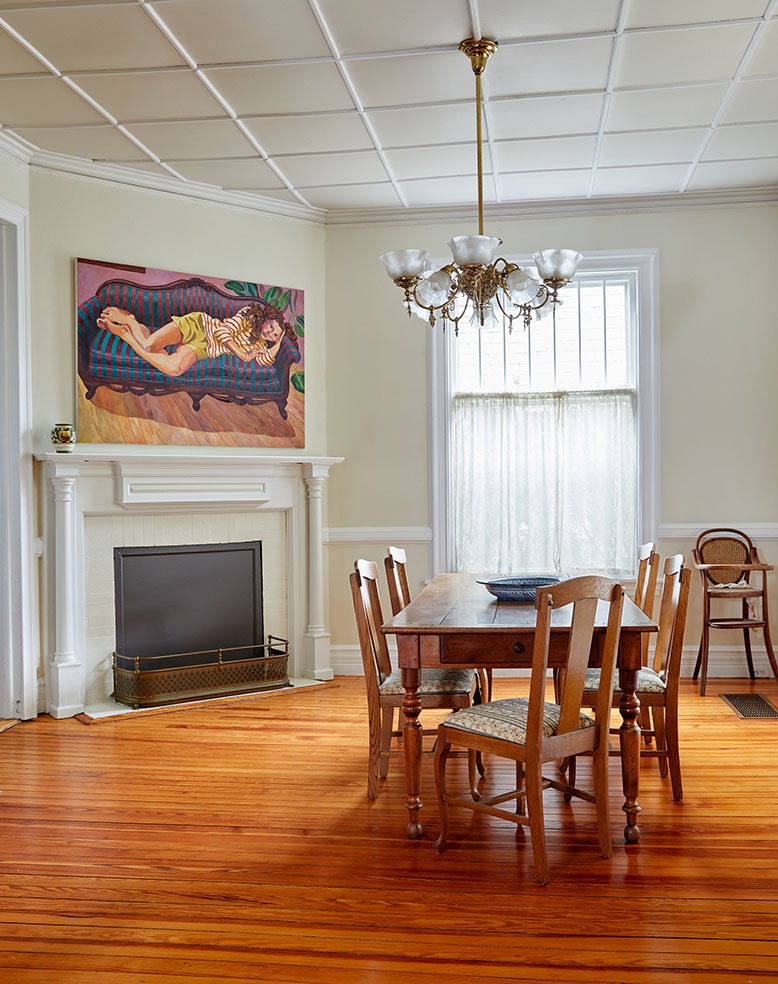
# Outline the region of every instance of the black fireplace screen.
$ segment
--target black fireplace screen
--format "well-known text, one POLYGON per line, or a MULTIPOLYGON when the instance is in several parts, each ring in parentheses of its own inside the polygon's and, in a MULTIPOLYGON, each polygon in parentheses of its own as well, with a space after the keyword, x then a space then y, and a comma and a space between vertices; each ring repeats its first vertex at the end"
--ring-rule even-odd
MULTIPOLYGON (((187 665, 209 662, 216 651, 223 651, 223 660, 250 658, 255 655, 253 649, 264 643, 262 559, 261 541, 235 543, 114 548, 117 665, 131 669, 135 658, 164 657, 176 654, 193 654, 185 660, 187 665)), ((163 659, 154 659, 154 668, 159 669, 183 663, 179 657, 169 663, 163 659)))

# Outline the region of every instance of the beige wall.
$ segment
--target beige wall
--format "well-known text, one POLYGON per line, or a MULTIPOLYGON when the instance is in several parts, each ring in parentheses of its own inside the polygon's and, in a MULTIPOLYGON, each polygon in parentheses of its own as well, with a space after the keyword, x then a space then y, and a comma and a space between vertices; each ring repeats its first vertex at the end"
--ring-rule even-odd
MULTIPOLYGON (((549 246, 574 246, 582 251, 651 248, 659 249, 660 320, 661 490, 657 513, 659 524, 778 523, 778 441, 774 438, 778 411, 778 316, 767 295, 778 265, 778 205, 625 213, 486 223, 486 232, 503 238, 505 251, 528 252, 549 246)), ((346 455, 346 462, 334 471, 330 484, 330 527, 401 527, 429 526, 427 470, 426 325, 403 314, 400 291, 390 283, 377 256, 383 251, 410 246, 425 247, 435 256, 447 256, 446 241, 453 234, 474 231, 467 222, 404 226, 382 225, 329 228, 327 238, 328 441, 331 453, 346 455)), ((346 534, 341 528, 337 548, 330 551, 333 642, 344 645, 354 644, 353 616, 346 592, 346 576, 355 556, 383 557, 386 548, 382 542, 342 542, 346 534)), ((679 545, 689 555, 691 542, 679 545)), ((735 644, 731 634, 722 644, 735 644)))
POLYGON ((34 424, 36 448, 49 450, 49 432, 54 421, 74 419, 76 394, 74 259, 80 257, 146 265, 177 272, 249 279, 305 290, 306 338, 306 453, 323 454, 326 449, 326 396, 324 386, 325 343, 324 334, 324 233, 321 228, 302 222, 99 181, 36 170, 31 176, 31 254, 34 424))
POLYGON ((0 151, 0 198, 22 208, 28 208, 29 202, 29 169, 27 165, 11 157, 0 151))

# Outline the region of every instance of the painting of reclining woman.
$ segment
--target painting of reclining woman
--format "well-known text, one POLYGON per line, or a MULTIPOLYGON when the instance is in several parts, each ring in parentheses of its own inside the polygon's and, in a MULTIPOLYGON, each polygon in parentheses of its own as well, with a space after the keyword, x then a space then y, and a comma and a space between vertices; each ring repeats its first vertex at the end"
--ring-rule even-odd
POLYGON ((80 443, 142 443, 224 446, 304 447, 304 291, 237 279, 223 279, 88 260, 77 260, 77 331, 79 388, 78 427, 80 443))

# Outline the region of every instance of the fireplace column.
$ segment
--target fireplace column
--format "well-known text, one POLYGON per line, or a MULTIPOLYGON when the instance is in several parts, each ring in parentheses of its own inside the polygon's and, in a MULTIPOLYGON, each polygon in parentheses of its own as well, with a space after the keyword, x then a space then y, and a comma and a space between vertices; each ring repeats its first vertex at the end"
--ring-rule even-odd
POLYGON ((330 635, 326 630, 324 622, 324 587, 323 583, 322 508, 324 483, 329 473, 329 465, 305 464, 302 469, 308 496, 309 596, 308 601, 308 624, 305 635, 306 667, 317 680, 331 680, 334 676, 330 663, 330 635))
POLYGON ((84 685, 83 666, 78 654, 75 616, 78 609, 76 595, 78 581, 76 539, 76 478, 79 473, 78 466, 60 466, 52 478, 55 520, 54 524, 55 554, 54 574, 55 588, 53 601, 54 611, 54 650, 48 667, 46 693, 47 712, 56 718, 69 717, 84 710, 84 685))

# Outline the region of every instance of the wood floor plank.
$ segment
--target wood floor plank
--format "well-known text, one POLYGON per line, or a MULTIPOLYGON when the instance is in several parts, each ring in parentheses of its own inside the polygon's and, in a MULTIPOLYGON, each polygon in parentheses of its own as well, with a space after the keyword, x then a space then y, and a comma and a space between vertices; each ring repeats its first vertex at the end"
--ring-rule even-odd
MULTIPOLYGON (((394 759, 376 801, 365 799, 367 728, 363 684, 359 678, 341 678, 324 690, 190 707, 168 714, 120 717, 92 726, 42 716, 0 734, 0 983, 197 984, 278 981, 287 984, 407 984, 409 977, 441 984, 557 981, 581 984, 714 984, 778 980, 778 850, 773 831, 778 798, 774 781, 778 729, 774 722, 741 720, 716 695, 700 699, 689 683, 684 685, 681 734, 685 800, 675 804, 654 760, 641 763, 641 843, 624 845, 618 760, 611 761, 613 859, 600 858, 592 808, 548 795, 547 833, 552 882, 544 889, 535 884, 530 837, 490 817, 452 814, 449 849, 436 856, 431 760, 423 760, 425 837, 413 843, 406 838, 402 760, 394 759)), ((512 773, 495 760, 483 785, 497 789, 512 773)), ((496 697, 522 692, 523 681, 495 679, 496 697)), ((736 685, 778 697, 774 680, 736 685)), ((464 762, 451 768, 456 781, 466 782, 464 762)))

